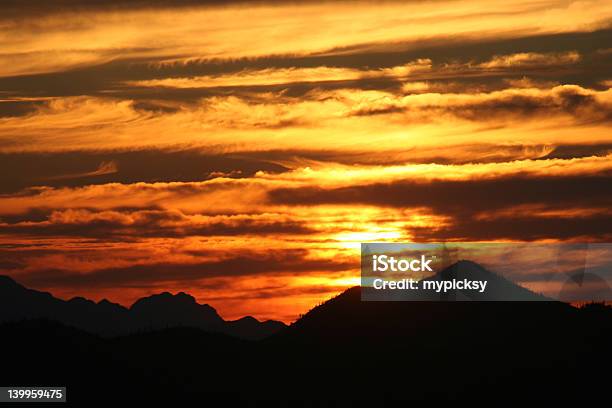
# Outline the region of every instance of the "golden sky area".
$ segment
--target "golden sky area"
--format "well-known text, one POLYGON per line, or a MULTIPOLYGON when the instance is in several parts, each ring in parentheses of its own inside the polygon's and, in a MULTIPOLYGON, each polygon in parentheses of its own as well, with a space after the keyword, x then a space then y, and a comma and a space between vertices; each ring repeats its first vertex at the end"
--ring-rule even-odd
POLYGON ((163 291, 184 291, 215 307, 225 319, 247 315, 291 321, 317 303, 359 282, 359 243, 366 241, 398 242, 480 241, 609 242, 612 237, 612 73, 612 3, 597 1, 346 1, 264 2, 59 0, 55 3, 29 0, 0 4, 0 271, 24 284, 66 298, 79 295, 98 300, 105 298, 127 305, 142 296, 163 291))

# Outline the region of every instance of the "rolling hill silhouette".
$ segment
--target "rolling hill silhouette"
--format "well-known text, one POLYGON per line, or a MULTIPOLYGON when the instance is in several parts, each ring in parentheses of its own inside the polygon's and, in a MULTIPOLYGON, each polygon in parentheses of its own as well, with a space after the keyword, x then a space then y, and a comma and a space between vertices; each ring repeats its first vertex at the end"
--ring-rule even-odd
MULTIPOLYGON (((600 304, 592 304, 579 309, 561 302, 444 302, 361 302, 361 288, 354 287, 312 309, 293 324, 264 339, 251 341, 200 328, 179 327, 154 330, 173 320, 173 313, 191 314, 195 309, 212 328, 220 319, 210 306, 196 305, 188 295, 157 295, 138 302, 140 324, 156 323, 148 330, 125 336, 106 338, 47 320, 30 320, 0 324, 0 336, 4 350, 9 350, 4 359, 5 369, 0 371, 0 383, 67 384, 69 400, 82 402, 128 400, 136 402, 156 400, 206 402, 215 406, 245 405, 280 406, 403 406, 409 401, 461 401, 465 403, 480 401, 492 404, 544 402, 584 404, 607 397, 608 375, 597 375, 596 367, 606 369, 611 361, 612 309, 600 304), (161 309, 169 296, 176 304, 170 312, 161 309), (163 319, 155 320, 155 310, 161 310, 163 319), (112 394, 100 394, 99 389, 112 389, 112 394)), ((249 317, 232 323, 241 328, 256 323, 249 317)), ((49 295, 37 293, 48 301, 58 301, 49 295)), ((451 276, 458 272, 452 268, 444 272, 451 276)), ((185 318, 183 324, 199 323, 185 318)), ((103 310, 117 308, 110 303, 103 310)), ((131 314, 134 307, 123 312, 131 314)), ((2 300, 4 309, 9 303, 2 300)))
POLYGON ((217 332, 247 339, 261 339, 271 335, 285 327, 284 323, 272 320, 261 322, 250 316, 234 321, 224 321, 214 308, 206 304, 200 304, 190 295, 181 292, 175 295, 166 292, 139 299, 129 309, 105 299, 97 303, 81 297, 76 297, 67 301, 56 298, 50 294, 26 288, 6 276, 0 276, 0 322, 6 322, 42 318, 53 320, 103 336, 118 336, 145 330, 157 330, 173 327, 192 327, 211 332, 217 332))
POLYGON ((517 330, 540 331, 549 328, 551 333, 562 328, 564 322, 573 322, 580 311, 570 305, 560 302, 464 302, 438 301, 434 302, 414 301, 393 302, 361 301, 361 287, 354 287, 321 305, 314 308, 276 337, 291 337, 297 341, 322 344, 343 344, 347 342, 364 346, 378 342, 380 338, 387 338, 386 343, 391 345, 408 341, 427 347, 432 335, 444 335, 447 339, 464 336, 473 337, 474 344, 482 340, 487 341, 494 339, 500 341, 517 330))

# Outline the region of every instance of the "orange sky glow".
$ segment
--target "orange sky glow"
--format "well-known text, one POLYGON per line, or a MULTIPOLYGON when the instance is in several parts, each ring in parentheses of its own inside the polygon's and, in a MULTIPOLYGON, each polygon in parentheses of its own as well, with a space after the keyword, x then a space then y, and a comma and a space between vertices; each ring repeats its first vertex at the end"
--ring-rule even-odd
POLYGON ((597 1, 391 1, 223 2, 166 1, 90 2, 64 0, 54 7, 29 8, 0 5, 0 271, 26 285, 65 298, 81 296, 130 304, 139 297, 163 291, 185 291, 216 308, 226 320, 248 315, 291 322, 314 305, 359 282, 359 242, 518 241, 568 241, 611 242, 612 228, 612 3, 597 1))

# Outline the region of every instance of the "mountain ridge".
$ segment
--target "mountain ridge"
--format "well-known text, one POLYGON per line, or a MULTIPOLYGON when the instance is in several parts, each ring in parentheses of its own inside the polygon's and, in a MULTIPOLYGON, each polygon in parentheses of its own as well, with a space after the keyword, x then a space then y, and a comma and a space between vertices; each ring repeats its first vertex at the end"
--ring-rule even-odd
POLYGON ((30 319, 46 318, 96 334, 111 337, 129 334, 141 331, 161 329, 172 327, 192 327, 250 340, 260 340, 286 328, 284 323, 272 320, 260 321, 250 316, 247 323, 236 320, 224 320, 213 307, 207 304, 199 304, 194 297, 183 292, 175 294, 164 292, 141 298, 128 307, 103 299, 98 302, 79 296, 64 300, 54 297, 51 293, 27 288, 6 275, 0 275, 0 323, 30 319))
POLYGON ((420 294, 416 296, 396 297, 397 301, 393 301, 396 290, 376 290, 381 294, 376 298, 364 297, 364 291, 371 290, 365 295, 369 296, 375 289, 354 286, 313 308, 275 337, 290 337, 302 342, 321 344, 337 344, 354 343, 357 337, 362 344, 375 344, 381 338, 388 338, 390 343, 415 342, 423 335, 423 343, 434 333, 464 333, 466 329, 482 332, 487 327, 490 333, 509 333, 513 330, 522 330, 526 327, 553 326, 563 319, 574 320, 578 310, 570 304, 552 300, 514 283, 474 262, 462 260, 452 264, 427 279, 463 278, 462 274, 477 273, 470 279, 485 279, 496 282, 499 286, 493 285, 494 299, 500 294, 495 292, 501 287, 502 301, 493 301, 485 296, 461 295, 459 290, 454 291, 462 296, 441 296, 435 293, 420 294))
MULTIPOLYGON (((192 327, 227 334, 244 339, 259 340, 275 335, 282 335, 287 327, 284 323, 272 320, 260 321, 249 315, 235 320, 224 320, 213 307, 207 304, 199 304, 193 296, 184 292, 173 294, 167 291, 140 298, 128 307, 103 299, 97 302, 78 296, 66 301, 56 298, 52 294, 27 288, 21 285, 8 276, 0 275, 0 305, 4 304, 9 307, 0 308, 0 322, 30 318, 50 318, 101 335, 114 336, 132 333, 137 331, 163 329, 171 327, 192 327), (21 292, 21 298, 15 298, 15 294, 21 292), (29 296, 29 302, 24 298, 29 296)), ((339 327, 345 327, 347 333, 352 331, 344 325, 365 315, 369 318, 376 315, 385 314, 399 322, 404 318, 427 327, 432 323, 424 320, 422 314, 444 321, 454 317, 466 318, 470 313, 483 314, 482 308, 462 305, 469 302, 446 302, 454 299, 480 302, 494 299, 531 301, 551 300, 518 285, 472 261, 460 260, 427 279, 448 279, 466 277, 490 280, 493 295, 481 294, 464 296, 459 290, 441 297, 433 292, 419 298, 397 298, 403 302, 388 302, 364 301, 363 291, 371 289, 357 286, 349 288, 320 305, 316 306, 289 326, 291 332, 309 326, 330 327, 330 332, 337 331, 339 327), (414 300, 435 300, 426 306, 415 304, 414 300), (317 316, 317 323, 310 322, 313 316, 317 316)), ((502 314, 508 314, 510 309, 504 302, 491 302, 490 309, 497 310, 502 314)), ((561 302, 535 302, 540 303, 552 303, 564 313, 568 313, 571 306, 561 302)), ((384 301, 393 297, 385 298, 383 291, 378 291, 384 301)), ((376 327, 379 323, 375 318, 370 323, 376 327)), ((523 306, 516 304, 515 309, 522 310, 523 306)))
MULTIPOLYGON (((608 377, 590 373, 594 366, 605 366, 609 360, 609 345, 612 338, 612 308, 597 304, 579 309, 563 302, 370 302, 361 300, 361 287, 352 287, 312 309, 286 329, 260 341, 249 341, 225 334, 188 327, 163 327, 110 338, 105 338, 55 321, 27 320, 0 324, 0 337, 6 351, 0 376, 0 383, 67 384, 71 400, 91 405, 91 395, 114 404, 119 395, 125 400, 142 404, 143 398, 158 401, 165 397, 176 406, 177 395, 209 400, 216 395, 226 403, 215 406, 235 406, 258 397, 264 406, 283 395, 293 405, 302 396, 315 407, 330 394, 340 403, 329 406, 388 406, 387 402, 400 402, 392 406, 407 406, 406 402, 464 398, 472 403, 476 397, 488 403, 518 395, 521 403, 541 397, 550 405, 550 399, 568 402, 567 392, 573 392, 582 406, 586 395, 606 395, 608 377), (226 396, 238 394, 237 402, 229 405, 226 396), (99 393, 100 389, 113 389, 112 393, 99 393)), ((141 302, 145 304, 169 297, 184 307, 194 307, 190 297, 166 294, 141 302)), ((246 317, 227 323, 238 326, 258 323, 253 317, 246 317)), ((0 287, 0 307, 4 301, 10 283, 0 287)), ((93 306, 83 298, 72 303, 93 306)), ((46 301, 55 299, 48 294, 41 294, 46 301)))

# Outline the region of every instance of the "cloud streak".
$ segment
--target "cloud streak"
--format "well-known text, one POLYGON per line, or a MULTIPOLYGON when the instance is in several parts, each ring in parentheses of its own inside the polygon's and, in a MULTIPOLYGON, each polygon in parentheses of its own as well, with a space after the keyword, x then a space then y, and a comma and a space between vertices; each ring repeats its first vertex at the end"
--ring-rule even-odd
POLYGON ((499 4, 482 1, 403 2, 319 1, 150 1, 62 0, 52 3, 8 0, 0 8, 0 271, 65 297, 81 295, 124 302, 165 289, 193 292, 199 300, 218 299, 217 309, 235 318, 245 314, 289 320, 338 290, 357 283, 359 242, 480 240, 609 242, 610 211, 612 95, 611 4, 594 1, 509 1, 499 4))

